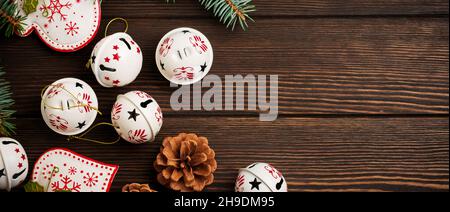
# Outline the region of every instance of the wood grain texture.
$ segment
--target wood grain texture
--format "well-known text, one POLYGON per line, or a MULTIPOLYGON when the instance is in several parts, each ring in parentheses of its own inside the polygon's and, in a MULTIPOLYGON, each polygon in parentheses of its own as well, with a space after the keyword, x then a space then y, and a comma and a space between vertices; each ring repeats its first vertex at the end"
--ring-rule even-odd
MULTIPOLYGON (((119 191, 123 185, 131 182, 148 183, 159 190, 166 190, 157 185, 152 164, 163 138, 182 132, 195 132, 208 137, 217 154, 219 166, 214 183, 208 191, 232 191, 238 169, 256 161, 270 162, 283 171, 289 183, 290 191, 449 191, 449 45, 448 0, 281 0, 277 1, 261 0, 254 1, 259 10, 253 14, 257 22, 252 24, 248 32, 226 30, 195 1, 179 0, 175 5, 167 5, 161 0, 106 0, 103 4, 102 30, 110 18, 125 17, 130 23, 129 32, 140 45, 144 54, 144 68, 136 82, 124 88, 104 89, 96 82, 92 73, 84 67, 95 43, 103 37, 103 30, 88 47, 74 53, 59 53, 51 51, 35 35, 25 38, 0 39, 0 58, 7 71, 6 78, 11 84, 16 102, 18 131, 15 138, 23 144, 32 163, 47 149, 58 146, 67 148, 101 161, 120 165, 120 169, 111 191, 119 191), (231 74, 279 74, 279 100, 280 118, 272 123, 258 121, 256 111, 173 111, 168 102, 173 90, 156 69, 154 54, 159 39, 169 30, 182 26, 194 27, 205 33, 212 42, 215 53, 214 65, 210 73, 222 77, 231 74), (131 145, 124 142, 111 146, 105 146, 81 142, 67 143, 66 138, 55 134, 42 121, 39 108, 41 88, 63 77, 75 77, 87 81, 96 91, 103 115, 96 122, 109 121, 109 112, 118 94, 134 90, 144 90, 156 98, 165 115, 165 123, 156 143, 139 146, 131 145)), ((93 138, 114 138, 117 134, 110 129, 97 129, 93 138)), ((121 31, 121 24, 113 24, 111 32, 121 31)))
MULTIPOLYGON (((169 103, 170 96, 173 90, 157 70, 153 56, 159 39, 170 29, 181 26, 192 26, 201 30, 207 35, 213 44, 216 57, 210 74, 215 74, 224 79, 224 75, 235 74, 279 74, 279 102, 281 114, 448 114, 449 104, 449 55, 448 18, 327 18, 323 19, 296 19, 288 21, 277 19, 260 19, 258 25, 247 33, 230 33, 214 21, 158 19, 129 19, 131 28, 129 32, 142 47, 145 59, 143 71, 135 83, 122 89, 105 89, 96 83, 92 71, 84 70, 94 44, 76 53, 67 54, 52 52, 34 36, 27 38, 0 39, 1 50, 0 55, 8 69, 7 78, 12 82, 17 102, 17 108, 22 116, 39 116, 39 93, 45 85, 64 77, 76 77, 87 81, 99 94, 101 109, 108 112, 117 94, 132 90, 144 90, 154 96, 159 102, 165 113, 172 113, 169 103)), ((205 113, 202 111, 189 111, 188 114, 205 113)), ((113 30, 120 30, 121 25, 117 25, 113 30)))
MULTIPOLYGON (((273 123, 260 122, 255 118, 216 117, 213 122, 209 117, 188 118, 170 117, 165 119, 165 124, 155 143, 137 146, 129 144, 124 141, 112 146, 105 146, 82 142, 68 143, 63 136, 57 136, 48 130, 41 119, 18 119, 18 133, 17 138, 25 147, 29 157, 33 161, 51 146, 65 147, 98 160, 121 165, 111 191, 119 191, 122 185, 133 182, 151 183, 153 187, 163 190, 155 181, 155 173, 152 165, 162 140, 166 136, 175 135, 179 132, 196 132, 208 138, 217 155, 218 169, 215 175, 215 183, 207 189, 211 191, 232 191, 238 169, 257 161, 269 162, 284 172, 290 191, 438 191, 449 190, 449 137, 448 118, 282 118, 273 123)), ((113 131, 102 130, 97 136, 105 138, 113 131)))
MULTIPOLYGON (((264 0, 255 0, 254 3, 257 7, 257 11, 252 15, 256 17, 278 17, 293 16, 297 17, 308 16, 343 16, 356 15, 360 16, 375 15, 419 15, 442 14, 448 14, 449 1, 445 0, 348 0, 344 1, 328 0, 280 0, 276 1, 264 0)), ((189 17, 204 18, 205 14, 203 7, 198 4, 196 0, 177 0, 175 4, 166 4, 164 0, 128 0, 125 7, 124 2, 120 0, 109 0, 103 2, 103 15, 108 18, 119 16, 126 14, 129 18, 133 17, 146 18, 162 17, 181 18, 189 17)))

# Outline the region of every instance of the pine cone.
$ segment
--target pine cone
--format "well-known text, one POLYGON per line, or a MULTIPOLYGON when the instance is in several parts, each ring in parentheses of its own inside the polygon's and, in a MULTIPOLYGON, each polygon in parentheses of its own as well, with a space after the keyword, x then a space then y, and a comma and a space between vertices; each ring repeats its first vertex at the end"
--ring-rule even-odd
POLYGON ((200 137, 195 134, 190 134, 182 133, 175 137, 166 137, 155 162, 154 161, 154 166, 158 174, 157 179, 159 183, 176 191, 189 192, 195 191, 200 192, 207 186, 213 183, 214 178, 213 174, 217 168, 217 164, 215 158, 215 152, 208 146, 208 139, 204 137, 200 137))
POLYGON ((122 189, 122 192, 156 192, 156 191, 151 189, 148 184, 143 184, 131 183, 133 184, 129 184, 125 185, 122 189))

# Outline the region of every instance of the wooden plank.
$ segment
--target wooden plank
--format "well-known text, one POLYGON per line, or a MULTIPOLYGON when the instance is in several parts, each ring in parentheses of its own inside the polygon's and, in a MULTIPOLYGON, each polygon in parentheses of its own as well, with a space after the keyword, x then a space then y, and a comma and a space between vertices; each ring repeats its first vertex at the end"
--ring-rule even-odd
MULTIPOLYGON (((304 16, 321 16, 374 15, 418 15, 441 14, 448 14, 449 3, 445 0, 393 0, 389 1, 383 0, 348 0, 344 1, 328 0, 280 0, 276 1, 264 0, 258 0, 253 2, 257 7, 257 11, 252 15, 255 17, 268 16, 272 17, 293 16, 299 17, 304 16)), ((130 18, 133 17, 145 18, 164 17, 197 17, 214 19, 210 13, 205 12, 202 6, 195 1, 177 1, 176 4, 166 4, 164 0, 127 0, 126 7, 124 6, 124 2, 119 0, 108 0, 103 2, 103 15, 108 18, 126 15, 130 18)))
MULTIPOLYGON (((153 187, 162 190, 155 181, 155 174, 152 163, 158 153, 161 140, 166 136, 174 135, 179 132, 195 132, 208 137, 211 145, 216 150, 218 165, 215 181, 208 191, 230 191, 234 188, 233 183, 238 169, 256 161, 269 162, 283 171, 289 185, 290 191, 449 191, 449 125, 448 117, 436 118, 417 117, 409 118, 282 118, 273 123, 261 122, 254 118, 212 117, 167 117, 156 143, 135 146, 123 141, 113 146, 105 146, 83 142, 67 143, 64 136, 58 136, 45 126, 42 120, 22 118, 17 120, 18 126, 18 133, 16 137, 24 146, 32 163, 47 149, 57 146, 71 149, 77 152, 101 161, 117 164, 121 166, 111 191, 119 191, 122 185, 133 182, 145 183, 150 182, 153 187)), ((110 138, 114 133, 108 130, 96 130, 94 138, 110 138)))
MULTIPOLYGON (((191 26, 199 29, 207 34, 213 44, 215 52, 215 62, 210 74, 219 75, 223 80, 225 75, 234 74, 279 74, 279 102, 281 114, 449 114, 449 55, 448 18, 362 18, 358 19, 336 18, 296 19, 287 21, 282 19, 263 19, 250 31, 246 33, 239 32, 231 33, 213 21, 160 19, 130 19, 130 32, 140 44, 144 52, 145 61, 143 71, 135 83, 124 88, 114 89, 104 89, 96 83, 92 73, 83 68, 90 55, 93 44, 79 52, 67 54, 54 52, 49 49, 34 35, 28 38, 0 39, 0 55, 7 70, 7 78, 12 84, 19 116, 40 117, 39 106, 41 89, 46 85, 64 77, 75 77, 83 79, 92 85, 98 94, 102 111, 109 111, 117 94, 133 90, 145 90, 156 98, 166 114, 173 114, 168 101, 173 90, 157 70, 153 57, 157 43, 164 33, 179 26, 191 26)), ((191 111, 187 114, 204 114, 204 111, 191 111)), ((114 26, 113 30, 120 30, 120 26, 114 26)))

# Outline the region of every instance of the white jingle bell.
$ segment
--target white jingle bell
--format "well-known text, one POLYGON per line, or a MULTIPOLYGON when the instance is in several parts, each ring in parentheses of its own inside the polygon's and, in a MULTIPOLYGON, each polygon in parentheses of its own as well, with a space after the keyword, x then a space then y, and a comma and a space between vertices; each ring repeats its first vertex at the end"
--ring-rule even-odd
POLYGON ((239 174, 236 181, 235 188, 235 192, 287 192, 287 183, 281 172, 280 172, 269 164, 265 163, 255 163, 243 169, 240 169, 239 174))
POLYGON ((118 134, 127 141, 134 144, 140 144, 154 141, 156 136, 159 132, 163 123, 163 114, 156 100, 146 93, 141 91, 132 91, 118 96, 111 113, 112 123, 118 134))
POLYGON ((91 126, 95 120, 98 112, 98 102, 96 94, 88 84, 81 80, 73 78, 65 78, 52 83, 43 93, 41 104, 41 113, 46 124, 54 131, 60 134, 70 136, 79 134, 83 132, 91 126))
POLYGON ((0 190, 5 190, 9 191, 13 188, 18 186, 24 181, 27 176, 28 172, 28 159, 25 151, 21 144, 17 141, 13 139, 4 137, 0 139, 0 190))
POLYGON ((200 32, 191 28, 179 28, 171 31, 164 36, 158 44, 155 56, 157 66, 162 75, 168 80, 173 83, 181 85, 187 85, 196 83, 205 77, 210 70, 213 63, 213 51, 210 41, 200 32))
POLYGON ((111 87, 120 87, 125 86, 133 82, 137 77, 142 69, 143 57, 141 49, 135 41, 128 34, 120 32, 106 37, 104 38, 95 46, 91 56, 91 68, 97 80, 102 86, 110 88, 111 87))

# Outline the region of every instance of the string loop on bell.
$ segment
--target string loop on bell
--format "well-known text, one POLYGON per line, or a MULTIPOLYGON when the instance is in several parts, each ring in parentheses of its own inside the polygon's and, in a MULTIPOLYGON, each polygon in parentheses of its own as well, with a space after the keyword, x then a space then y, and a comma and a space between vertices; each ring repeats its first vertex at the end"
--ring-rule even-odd
POLYGON ((105 37, 107 37, 108 32, 110 25, 114 22, 119 20, 125 23, 125 30, 122 32, 127 33, 128 29, 128 21, 125 19, 120 17, 116 17, 118 18, 115 18, 111 20, 110 20, 105 29, 105 37))
POLYGON ((117 143, 120 141, 121 137, 119 135, 118 137, 115 141, 111 142, 104 142, 92 139, 86 138, 85 137, 86 135, 96 128, 103 125, 114 127, 111 123, 101 122, 103 123, 99 123, 90 128, 84 133, 79 136, 69 136, 67 139, 68 143, 69 142, 75 139, 78 140, 91 142, 104 145, 112 145, 117 143))
POLYGON ((44 87, 41 92, 41 98, 43 102, 45 107, 57 110, 63 110, 63 108, 61 107, 56 107, 48 105, 44 100, 44 94, 46 90, 50 87, 54 87, 59 88, 63 90, 69 94, 75 101, 76 99, 77 105, 75 106, 70 106, 68 107, 69 109, 74 108, 84 107, 88 107, 93 110, 95 110, 98 114, 102 115, 101 111, 97 108, 90 105, 84 104, 73 94, 65 88, 62 86, 55 85, 51 84, 44 87))

